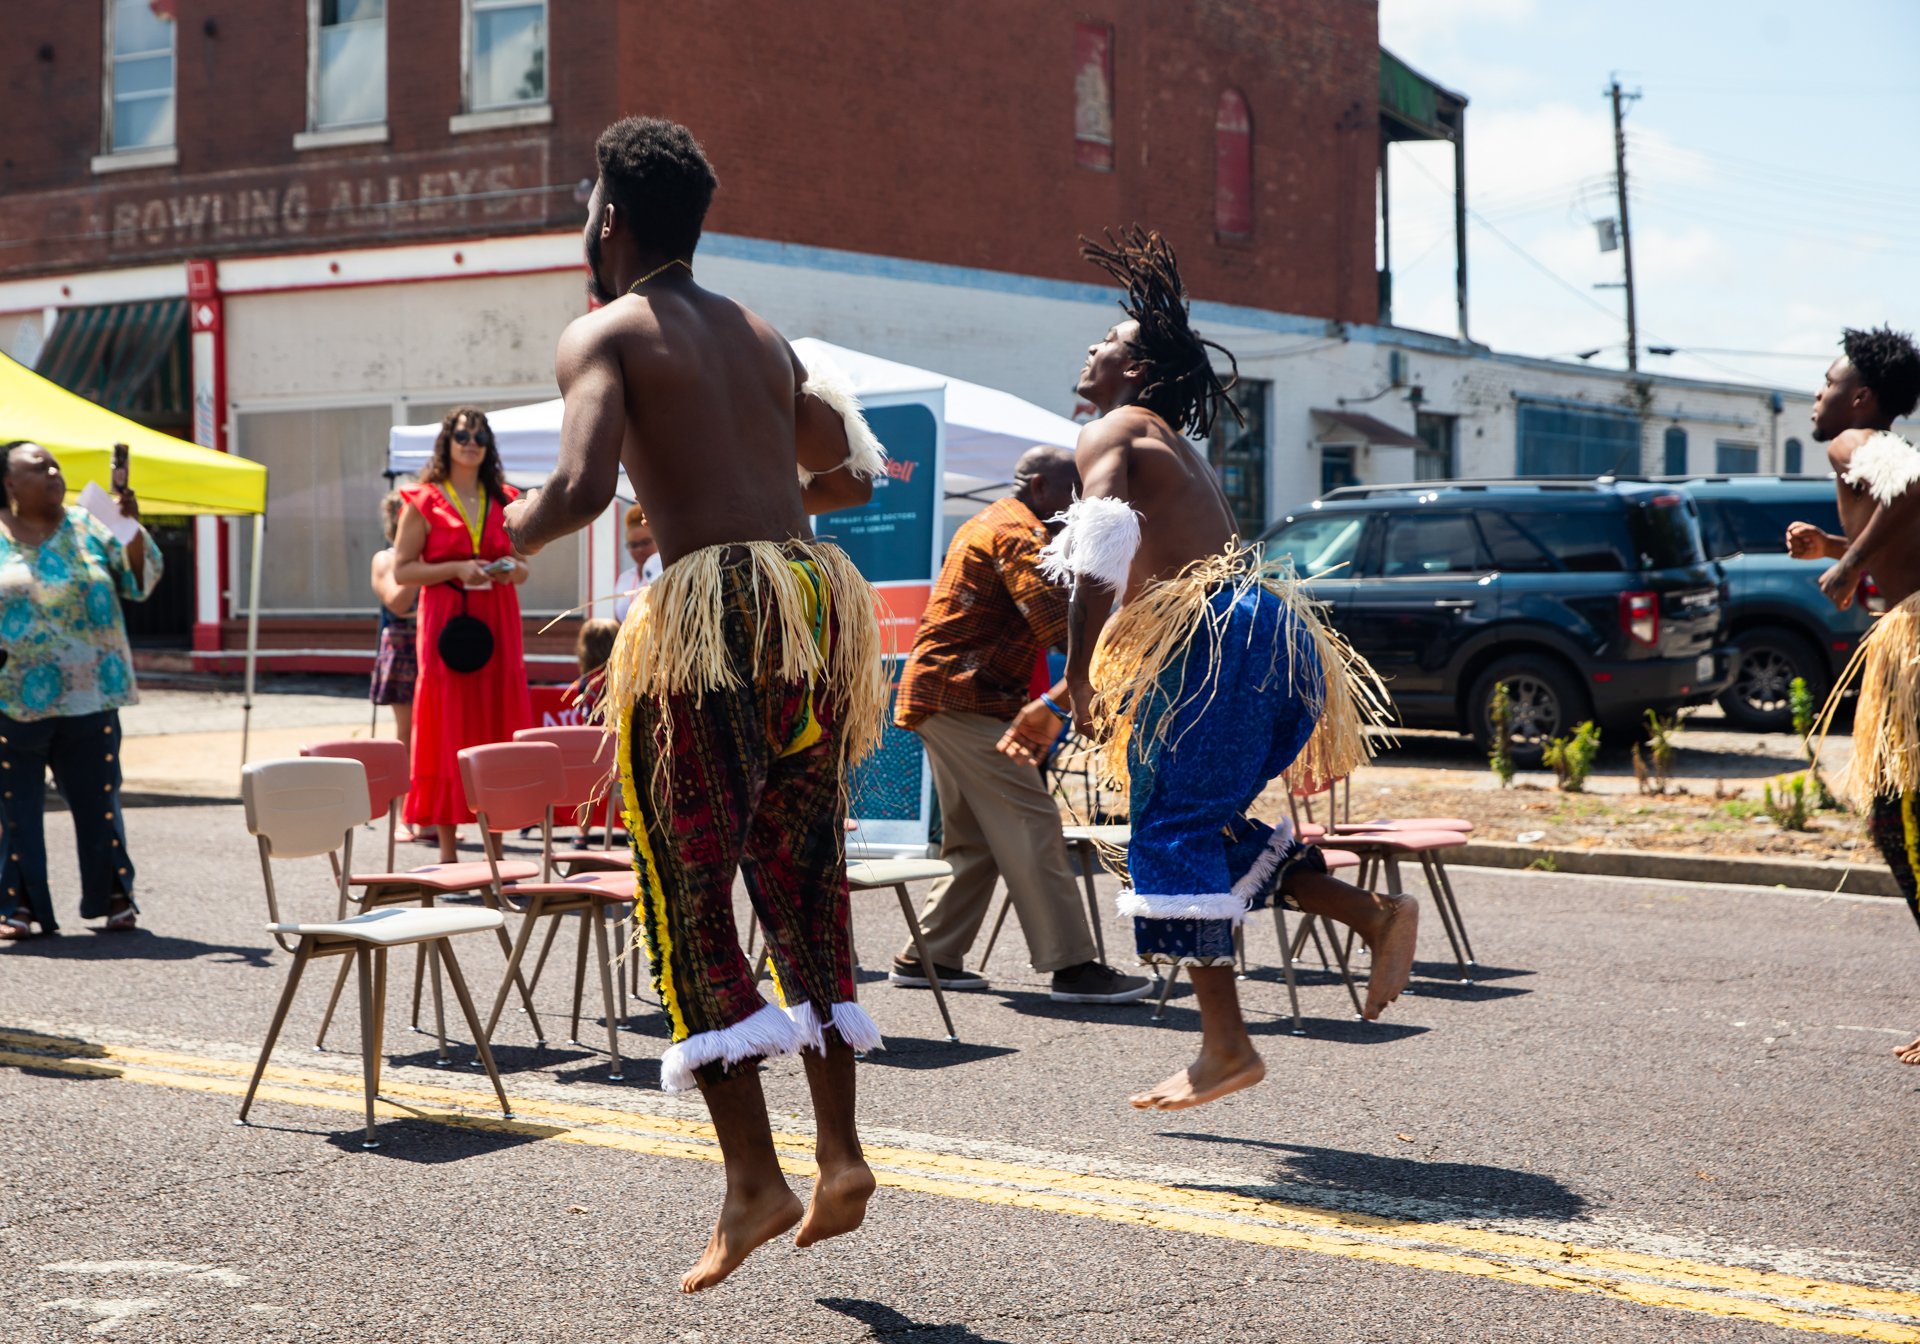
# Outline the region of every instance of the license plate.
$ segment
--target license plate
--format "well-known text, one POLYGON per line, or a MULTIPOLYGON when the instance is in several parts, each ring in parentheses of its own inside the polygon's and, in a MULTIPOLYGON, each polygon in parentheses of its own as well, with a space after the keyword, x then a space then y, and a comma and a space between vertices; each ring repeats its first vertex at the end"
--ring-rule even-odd
POLYGON ((1715 668, 1715 658, 1711 655, 1701 655, 1696 662, 1696 680, 1709 681, 1713 678, 1715 668))

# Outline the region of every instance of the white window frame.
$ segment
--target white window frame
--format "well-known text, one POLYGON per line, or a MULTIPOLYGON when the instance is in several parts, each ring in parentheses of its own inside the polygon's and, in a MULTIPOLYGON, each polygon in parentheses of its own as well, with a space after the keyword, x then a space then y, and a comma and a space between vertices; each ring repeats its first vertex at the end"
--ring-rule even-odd
MULTIPOLYGON (((102 6, 103 58, 101 153, 91 161, 92 172, 102 173, 177 164, 178 113, 178 19, 171 24, 172 40, 167 53, 171 63, 170 95, 175 101, 175 144, 118 149, 114 143, 116 71, 115 34, 115 0, 105 0, 102 6)), ((152 55, 158 52, 133 54, 152 55)))
MULTIPOLYGON (((294 135, 295 150, 319 149, 343 145, 385 143, 389 137, 387 117, 384 113, 379 121, 328 127, 319 126, 319 103, 322 0, 307 0, 308 24, 307 97, 307 129, 294 135)), ((390 17, 390 4, 381 21, 384 27, 390 17)))
POLYGON ((543 52, 543 98, 537 101, 476 107, 473 102, 473 68, 474 14, 476 9, 487 10, 519 7, 534 0, 462 0, 460 58, 462 112, 450 119, 449 130, 455 134, 501 127, 551 123, 552 117, 552 35, 553 5, 550 0, 539 0, 546 29, 546 42, 543 52))

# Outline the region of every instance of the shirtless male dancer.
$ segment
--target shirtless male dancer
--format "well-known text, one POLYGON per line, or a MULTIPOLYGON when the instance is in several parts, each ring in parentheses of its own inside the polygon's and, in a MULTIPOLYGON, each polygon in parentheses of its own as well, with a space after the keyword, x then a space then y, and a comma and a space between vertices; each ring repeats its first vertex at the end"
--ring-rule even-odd
POLYGON ((571 322, 558 343, 555 374, 565 400, 558 465, 546 485, 506 511, 508 531, 524 554, 603 515, 622 467, 653 529, 665 570, 634 598, 607 674, 608 721, 618 721, 623 798, 635 853, 640 923, 674 1039, 662 1060, 662 1087, 702 1091, 723 1153, 727 1192, 710 1243, 680 1283, 686 1293, 717 1285, 758 1246, 796 1226, 800 1247, 858 1228, 875 1185, 855 1128, 855 1048, 878 1048, 880 1034, 855 1001, 842 830, 846 765, 877 742, 887 695, 872 592, 839 549, 812 539, 808 515, 866 502, 884 459, 844 385, 810 378, 781 334, 736 301, 697 285, 691 261, 717 180, 693 135, 672 122, 628 117, 602 133, 585 237, 591 293, 605 305, 571 322), (779 1169, 758 1073, 762 1058, 800 1052, 816 1116, 818 1176, 805 1214, 779 1169), (772 951, 780 1006, 764 1002, 740 945, 731 905, 735 870, 743 871, 772 951))
POLYGON ((1120 912, 1135 916, 1136 947, 1143 964, 1189 967, 1202 1019, 1201 1053, 1191 1065, 1130 1100, 1139 1109, 1172 1110, 1195 1106, 1258 1083, 1266 1073, 1236 1002, 1233 931, 1248 911, 1277 896, 1298 910, 1330 916, 1354 928, 1373 951, 1365 1015, 1375 1019, 1403 988, 1410 972, 1419 913, 1414 899, 1366 893, 1330 876, 1316 848, 1300 844, 1287 820, 1274 828, 1245 814, 1265 786, 1291 767, 1323 782, 1354 768, 1368 753, 1364 730, 1371 670, 1322 625, 1291 585, 1240 544, 1230 508, 1211 466, 1181 435, 1205 436, 1220 406, 1233 407, 1203 340, 1192 331, 1174 253, 1161 237, 1134 227, 1102 246, 1083 239, 1083 254, 1125 287, 1125 318, 1090 348, 1076 391, 1101 414, 1080 433, 1075 453, 1084 491, 1046 555, 1054 575, 1071 585, 1067 676, 1076 726, 1105 741, 1102 773, 1128 791, 1131 834, 1120 912))
MULTIPOLYGON (((1870 799, 1869 830, 1916 920, 1920 922, 1920 817, 1916 817, 1916 792, 1920 790, 1920 744, 1914 730, 1920 706, 1920 516, 1920 449, 1889 430, 1894 420, 1912 412, 1920 398, 1920 357, 1910 336, 1884 328, 1844 331, 1843 354, 1829 368, 1812 412, 1812 437, 1828 444, 1844 535, 1835 536, 1808 522, 1792 522, 1786 534, 1787 551, 1797 558, 1833 560, 1818 582, 1823 593, 1842 611, 1851 605, 1862 575, 1871 574, 1889 608, 1868 633, 1847 676, 1834 687, 1822 718, 1823 727, 1856 677, 1859 688, 1853 727, 1854 750, 1840 787, 1856 805, 1870 799)), ((1920 1037, 1894 1051, 1901 1062, 1920 1066, 1920 1037)))

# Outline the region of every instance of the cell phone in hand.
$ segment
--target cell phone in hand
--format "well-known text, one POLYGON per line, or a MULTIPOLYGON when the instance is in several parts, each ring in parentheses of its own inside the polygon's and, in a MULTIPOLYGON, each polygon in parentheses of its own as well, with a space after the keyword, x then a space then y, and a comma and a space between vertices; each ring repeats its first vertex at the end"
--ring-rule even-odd
POLYGON ((113 445, 110 483, 112 492, 117 495, 129 487, 130 462, 130 449, 127 443, 117 443, 113 445))
POLYGON ((515 566, 515 561, 509 557, 501 557, 484 565, 483 572, 491 576, 503 576, 511 573, 515 566))

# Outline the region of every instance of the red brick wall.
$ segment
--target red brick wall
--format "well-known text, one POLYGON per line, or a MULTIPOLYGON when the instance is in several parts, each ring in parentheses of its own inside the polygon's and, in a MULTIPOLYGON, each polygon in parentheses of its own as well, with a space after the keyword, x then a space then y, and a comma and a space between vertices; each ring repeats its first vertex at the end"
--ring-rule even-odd
MULTIPOLYGON (((633 112, 677 117, 702 137, 723 182, 709 227, 734 234, 1081 281, 1099 279, 1076 255, 1076 235, 1135 220, 1163 229, 1180 249, 1189 284, 1198 297, 1363 322, 1374 315, 1374 168, 1377 158, 1377 24, 1371 0, 1113 0, 1099 8, 1037 0, 978 0, 961 5, 882 0, 685 0, 672 6, 557 0, 550 5, 552 126, 449 137, 446 119, 460 109, 458 0, 389 0, 389 144, 295 153, 291 140, 305 125, 307 16, 304 0, 178 0, 178 167, 94 177, 87 162, 100 149, 100 0, 10 0, 8 42, 0 47, 0 245, 0 274, 125 264, 193 253, 343 245, 317 231, 257 229, 218 243, 111 234, 115 213, 140 196, 291 182, 300 172, 387 173, 391 156, 455 152, 483 161, 488 144, 514 145, 520 185, 550 188, 504 218, 420 219, 403 236, 573 226, 572 183, 592 173, 592 138, 611 116, 633 112), (1114 172, 1075 168, 1073 158, 1073 29, 1080 20, 1114 26, 1114 172), (1214 241, 1213 127, 1219 92, 1231 84, 1246 94, 1254 121, 1255 233, 1250 243, 1214 241)), ((351 242, 385 242, 377 230, 357 226, 351 242)), ((315 210, 328 186, 312 179, 315 210)))

